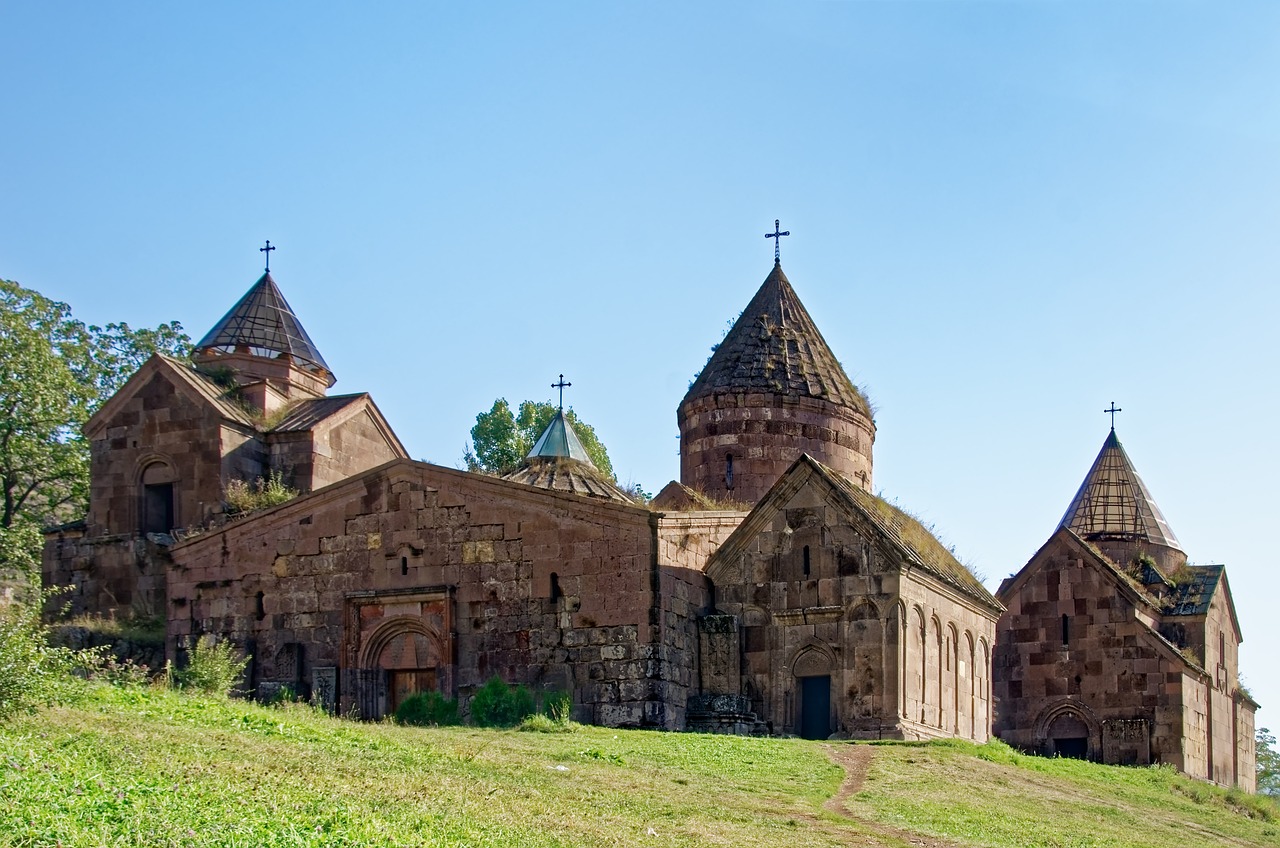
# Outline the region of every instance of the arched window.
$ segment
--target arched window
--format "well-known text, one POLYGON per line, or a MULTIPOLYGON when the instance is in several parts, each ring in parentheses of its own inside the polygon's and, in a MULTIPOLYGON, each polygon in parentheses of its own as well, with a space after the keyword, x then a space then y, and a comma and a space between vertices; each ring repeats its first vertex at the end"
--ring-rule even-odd
POLYGON ((731 490, 733 489, 733 454, 726 454, 725 479, 726 489, 731 490))
POLYGON ((1069 625, 1070 621, 1068 615, 1064 613, 1061 617, 1061 640, 1064 647, 1069 644, 1069 625))
POLYGON ((803 577, 809 577, 811 572, 811 568, 810 547, 807 545, 803 547, 803 577))

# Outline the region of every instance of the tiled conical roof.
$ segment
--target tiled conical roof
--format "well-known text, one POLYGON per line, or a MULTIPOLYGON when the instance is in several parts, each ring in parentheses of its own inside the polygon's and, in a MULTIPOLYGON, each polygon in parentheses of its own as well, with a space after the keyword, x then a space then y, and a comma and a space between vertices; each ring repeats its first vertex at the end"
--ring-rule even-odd
POLYGON ((331 370, 308 335, 269 273, 265 273, 214 327, 196 344, 196 350, 215 348, 230 352, 239 346, 247 346, 254 355, 264 356, 290 354, 298 361, 316 366, 327 372, 331 370))
POLYGON ((689 390, 683 402, 699 397, 722 393, 757 392, 824 399, 833 403, 853 408, 870 418, 871 412, 865 397, 851 382, 793 289, 779 264, 775 264, 767 278, 718 347, 689 390))
POLYGON ((1130 460, 1112 429, 1094 463, 1058 526, 1067 528, 1089 541, 1112 539, 1142 540, 1181 551, 1180 544, 1130 460))
POLYGON ((502 479, 546 489, 606 499, 630 504, 633 500, 596 467, 561 409, 551 420, 519 468, 502 476, 502 479))

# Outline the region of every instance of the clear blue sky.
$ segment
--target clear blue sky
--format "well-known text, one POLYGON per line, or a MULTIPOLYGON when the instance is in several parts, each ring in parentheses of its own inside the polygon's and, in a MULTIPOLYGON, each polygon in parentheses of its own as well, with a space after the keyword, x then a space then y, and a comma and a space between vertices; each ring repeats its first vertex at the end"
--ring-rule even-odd
POLYGON ((773 219, 793 234, 782 243, 784 269, 847 370, 878 404, 875 487, 927 520, 995 585, 1028 559, 1053 529, 1107 434, 1106 405, 1119 404, 1118 434, 1194 562, 1226 562, 1245 634, 1244 675, 1271 716, 1280 708, 1274 581, 1276 562, 1277 282, 1280 260, 1280 4, 1196 2, 953 2, 617 4, 5 4, 0 7, 0 274, 70 303, 82 320, 150 325, 174 318, 199 337, 260 274, 262 241, 278 245, 272 272, 340 380, 334 391, 370 391, 415 458, 458 465, 475 416, 496 399, 550 399, 557 373, 574 382, 565 398, 607 443, 620 477, 655 491, 678 474, 675 410, 694 373, 771 268, 773 219))

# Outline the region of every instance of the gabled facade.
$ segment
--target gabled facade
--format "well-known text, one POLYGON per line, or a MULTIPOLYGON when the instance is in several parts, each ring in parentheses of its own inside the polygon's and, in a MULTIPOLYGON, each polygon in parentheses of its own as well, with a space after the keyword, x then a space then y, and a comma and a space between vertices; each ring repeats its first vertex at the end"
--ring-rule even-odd
POLYGON ((1254 720, 1257 704, 1239 687, 1238 650, 1242 637, 1222 565, 1188 566, 1186 556, 1112 430, 1056 532, 1019 572, 1002 584, 996 596, 1008 607, 999 623, 993 665, 996 735, 1013 746, 1045 754, 1079 757, 1115 764, 1167 763, 1192 776, 1253 791, 1255 787, 1254 720))
POLYGON ((83 431, 90 444, 90 508, 85 520, 47 533, 43 567, 47 584, 76 587, 67 598, 75 612, 160 614, 164 608, 167 551, 174 539, 226 521, 225 492, 233 480, 251 484, 275 475, 287 486, 306 492, 407 454, 369 395, 325 396, 334 380, 269 275, 264 275, 196 348, 192 362, 153 355, 87 423, 83 431))
POLYGON ((740 715, 752 714, 772 730, 813 738, 829 737, 921 739, 949 736, 985 741, 990 728, 989 656, 1001 604, 925 529, 905 513, 808 456, 802 454, 707 563, 707 574, 714 588, 715 614, 704 618, 701 675, 703 723, 715 730, 717 706, 737 700, 740 715))

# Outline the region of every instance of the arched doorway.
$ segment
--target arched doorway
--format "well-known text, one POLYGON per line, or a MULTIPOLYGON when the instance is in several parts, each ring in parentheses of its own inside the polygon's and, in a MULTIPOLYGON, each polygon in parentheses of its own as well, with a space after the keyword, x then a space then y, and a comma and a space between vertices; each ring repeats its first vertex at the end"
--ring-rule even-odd
POLYGON ((1047 737, 1052 745, 1054 754, 1061 757, 1084 759, 1088 757, 1089 728, 1076 714, 1067 712, 1060 714, 1053 719, 1048 728, 1047 737))
POLYGON ((368 641, 362 664, 366 674, 372 673, 380 678, 378 704, 370 704, 361 712, 370 717, 392 714, 406 698, 420 692, 439 691, 443 652, 439 637, 423 625, 420 619, 405 617, 387 620, 372 635, 368 641))
POLYGON ((141 533, 169 533, 178 523, 175 493, 176 476, 171 466, 161 460, 149 464, 143 469, 140 482, 139 529, 141 533))
POLYGON ((832 732, 831 672, 832 666, 831 658, 823 651, 812 648, 801 653, 792 665, 796 683, 797 704, 795 730, 797 735, 805 739, 827 739, 832 732))

